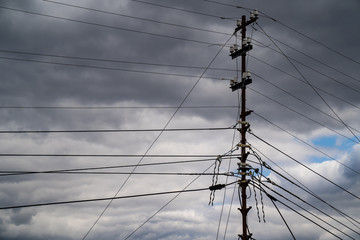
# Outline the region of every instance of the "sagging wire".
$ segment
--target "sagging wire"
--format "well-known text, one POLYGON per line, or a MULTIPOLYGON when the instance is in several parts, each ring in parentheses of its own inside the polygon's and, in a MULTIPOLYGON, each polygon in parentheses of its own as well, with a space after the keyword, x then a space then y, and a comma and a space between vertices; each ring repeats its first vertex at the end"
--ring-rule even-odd
MULTIPOLYGON (((260 182, 262 181, 263 171, 263 161, 258 153, 251 148, 251 152, 250 154, 254 156, 258 159, 260 167, 260 171, 259 173, 259 169, 255 169, 254 172, 255 173, 251 175, 253 181, 257 181, 260 182)), ((263 195, 261 189, 259 192, 261 205, 262 213, 262 219, 264 223, 266 223, 265 210, 263 199, 263 195)), ((255 201, 257 211, 258 221, 261 222, 259 206, 257 205, 259 205, 257 197, 256 190, 255 186, 253 184, 253 188, 255 201)))
MULTIPOLYGON (((222 160, 221 156, 219 155, 216 159, 215 161, 213 173, 212 182, 212 186, 216 185, 218 181, 218 174, 220 170, 220 167, 222 160)), ((213 203, 215 198, 215 191, 217 190, 212 190, 210 193, 209 205, 212 205, 213 207, 213 203)))
MULTIPOLYGON (((222 163, 222 158, 228 155, 230 155, 238 149, 237 145, 230 150, 224 154, 222 155, 218 155, 218 156, 215 160, 213 173, 212 184, 210 188, 211 192, 210 193, 209 202, 208 204, 212 206, 215 199, 215 191, 219 189, 216 186, 220 185, 218 183, 218 178, 220 169, 221 161, 222 163)), ((234 174, 233 172, 229 172, 225 174, 228 176, 234 176, 234 174)))

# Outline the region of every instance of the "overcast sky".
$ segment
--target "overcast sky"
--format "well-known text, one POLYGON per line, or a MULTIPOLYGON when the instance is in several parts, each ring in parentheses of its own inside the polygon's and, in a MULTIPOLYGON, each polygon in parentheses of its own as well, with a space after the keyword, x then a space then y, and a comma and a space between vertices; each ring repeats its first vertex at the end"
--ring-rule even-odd
MULTIPOLYGON (((48 173, 8 175, 12 171, 45 171, 157 163, 153 166, 125 167, 96 171, 151 173, 213 173, 216 156, 229 153, 240 140, 239 132, 232 129, 218 130, 157 132, 7 133, 2 131, 31 130, 110 130, 230 128, 238 122, 239 92, 231 92, 229 80, 237 76, 240 63, 229 56, 229 46, 241 41, 233 35, 237 20, 257 8, 260 13, 256 24, 247 26, 247 36, 252 38, 253 50, 247 55, 247 68, 252 74, 253 83, 247 87, 247 108, 254 111, 248 118, 255 136, 248 134, 247 139, 252 148, 274 171, 264 170, 264 175, 318 209, 313 208, 285 191, 273 186, 275 190, 286 196, 287 200, 267 191, 291 208, 276 201, 277 206, 297 239, 359 239, 360 163, 360 124, 358 118, 360 111, 360 63, 359 0, 268 1, 147 0, 59 0, 53 1, 31 0, 0 0, 0 132, 0 171, 0 207, 136 195, 210 187, 214 180, 212 176, 180 175, 110 174, 48 173), (301 190, 275 172, 301 183, 309 190, 301 190), (190 160, 203 160, 189 163, 156 164, 190 160), (130 155, 126 157, 95 157, 95 155, 130 155), (94 155, 80 157, 63 155, 94 155), (294 211, 310 219, 305 219, 294 211)), ((202 191, 141 197, 114 200, 103 213, 109 201, 102 201, 0 210, 0 240, 136 239, 189 240, 237 239, 242 230, 237 184, 215 192, 214 204, 209 206, 210 190, 202 191)), ((248 218, 248 226, 255 239, 282 240, 293 238, 268 196, 251 187, 247 191, 251 208, 248 218)), ((238 158, 223 157, 219 173, 236 172, 238 158)), ((219 176, 217 182, 223 184, 237 181, 235 176, 219 176)), ((249 158, 252 167, 261 168, 252 154, 249 158)))

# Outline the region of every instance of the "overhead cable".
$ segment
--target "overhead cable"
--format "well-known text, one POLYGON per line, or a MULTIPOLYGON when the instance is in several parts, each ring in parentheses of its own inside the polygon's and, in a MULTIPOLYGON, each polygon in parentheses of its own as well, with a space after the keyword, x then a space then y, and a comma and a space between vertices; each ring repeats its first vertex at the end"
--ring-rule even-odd
POLYGON ((59 5, 71 7, 96 12, 122 17, 134 19, 144 21, 162 24, 172 26, 184 28, 194 30, 202 31, 211 33, 215 33, 225 35, 232 35, 227 33, 206 29, 189 26, 172 23, 157 20, 146 18, 138 17, 119 13, 96 9, 83 6, 65 3, 49 0, 44 0, 42 1, 59 5))
POLYGON ((109 133, 114 132, 112 133, 129 132, 161 132, 159 131, 168 132, 189 131, 214 131, 227 130, 231 130, 234 128, 228 127, 224 128, 184 128, 162 129, 96 129, 90 130, 92 129, 76 130, 0 130, 0 134, 30 134, 35 133, 33 134, 50 133, 109 133))
MULTIPOLYGON (((355 143, 358 143, 358 141, 351 139, 353 138, 348 137, 340 132, 333 129, 320 122, 315 120, 300 112, 295 110, 284 104, 256 90, 252 88, 248 87, 250 90, 266 98, 291 111, 313 122, 329 130, 346 139, 355 143)), ((356 131, 358 131, 357 129, 356 131)))
POLYGON ((172 39, 197 43, 209 45, 216 45, 218 44, 203 41, 184 38, 167 35, 154 33, 152 32, 147 32, 128 28, 112 26, 103 24, 79 20, 68 18, 62 17, 46 14, 34 12, 26 10, 8 7, 4 6, 0 6, 0 9, 5 9, 7 10, 21 12, 34 15, 51 18, 61 20, 78 23, 89 25, 111 29, 124 31, 143 34, 160 37, 172 39))
POLYGON ((314 170, 304 164, 298 160, 297 160, 288 154, 271 144, 263 139, 259 137, 251 131, 249 133, 259 140, 271 147, 280 153, 292 160, 300 165, 313 173, 323 179, 332 184, 338 188, 352 196, 357 199, 360 200, 360 197, 349 191, 343 187, 337 184, 333 181, 320 174, 314 170))
MULTIPOLYGON (((0 59, 10 60, 17 61, 30 62, 46 64, 57 65, 71 67, 77 67, 95 69, 107 70, 116 71, 130 72, 134 73, 151 74, 159 75, 172 76, 184 77, 195 78, 199 78, 199 76, 195 75, 182 74, 172 73, 162 72, 150 71, 131 69, 112 67, 108 67, 89 65, 77 64, 71 63, 67 63, 55 62, 38 60, 30 59, 13 58, 9 57, 4 57, 0 56, 0 59)), ((211 78, 203 76, 202 78, 206 79, 210 79, 221 80, 221 78, 211 78)))
MULTIPOLYGON (((213 63, 226 45, 231 40, 232 36, 227 39, 227 40, 216 53, 195 83, 193 85, 186 95, 182 100, 178 107, 171 116, 164 126, 163 129, 164 130, 166 129, 186 101, 196 87, 205 74, 208 69, 213 63)), ((109 202, 96 220, 84 236, 82 240, 85 240, 88 235, 92 230, 97 223, 111 204, 113 200, 110 200, 109 202)), ((150 145, 138 162, 137 164, 140 164, 144 158, 162 135, 164 131, 160 131, 156 138, 154 140, 150 145)), ((126 184, 132 175, 130 174, 121 185, 116 192, 114 196, 115 198, 118 194, 126 184)), ((137 167, 134 167, 132 172, 136 172, 135 171, 137 167)))
POLYGON ((352 171, 357 174, 360 175, 360 172, 356 171, 355 169, 348 166, 335 158, 319 149, 312 145, 301 139, 295 135, 272 122, 259 114, 255 112, 253 112, 254 114, 267 122, 278 128, 284 132, 290 135, 295 138, 299 141, 308 146, 332 160, 336 161, 336 162, 345 167, 349 170, 352 171))
POLYGON ((282 174, 278 171, 274 169, 269 165, 262 160, 261 161, 263 166, 272 172, 278 175, 285 180, 317 199, 328 206, 332 209, 339 213, 341 215, 348 221, 352 224, 359 229, 360 229, 360 228, 353 223, 354 222, 358 222, 356 223, 360 224, 360 222, 343 212, 339 209, 330 204, 315 193, 312 191, 297 179, 287 171, 272 160, 258 149, 252 145, 252 149, 253 148, 260 152, 261 156, 262 155, 273 164, 276 166, 289 176, 292 180, 282 174))
MULTIPOLYGON (((256 60, 272 68, 277 70, 278 71, 283 73, 292 78, 304 83, 305 84, 307 84, 306 81, 287 72, 279 68, 264 61, 258 58, 251 55, 249 56, 256 60)), ((360 109, 360 107, 348 101, 333 94, 321 88, 314 85, 312 86, 317 89, 317 90, 322 92, 339 100, 349 105, 358 109, 360 109)))
MULTIPOLYGON (((302 77, 308 84, 319 97, 333 113, 342 123, 348 130, 357 140, 360 144, 360 140, 349 127, 335 111, 324 98, 317 90, 308 80, 301 72, 291 60, 271 38, 269 36, 269 38, 279 50, 282 54, 289 62, 294 68, 302 77)), ((263 33, 268 36, 267 34, 261 26, 257 23, 256 23, 263 33)))
POLYGON ((215 18, 225 20, 233 20, 234 22, 234 19, 221 16, 205 13, 191 10, 180 8, 173 7, 159 4, 149 2, 138 0, 133 0, 131 1, 140 3, 154 6, 164 8, 169 9, 186 12, 189 13, 200 15, 215 18))
POLYGON ((8 206, 0 207, 0 210, 12 209, 25 208, 33 207, 48 206, 57 205, 70 204, 79 203, 92 202, 105 201, 123 199, 135 198, 153 196, 161 195, 185 193, 190 192, 207 191, 210 189, 208 188, 200 188, 198 189, 192 189, 173 191, 162 192, 152 193, 143 194, 131 195, 114 197, 100 198, 86 199, 78 200, 60 201, 54 202, 40 203, 32 204, 20 205, 8 206))

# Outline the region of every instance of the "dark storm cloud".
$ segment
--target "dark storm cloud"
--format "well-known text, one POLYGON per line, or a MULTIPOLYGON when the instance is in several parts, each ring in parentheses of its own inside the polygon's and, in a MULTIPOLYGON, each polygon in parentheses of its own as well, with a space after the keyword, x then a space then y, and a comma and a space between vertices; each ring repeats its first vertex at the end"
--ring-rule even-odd
MULTIPOLYGON (((229 88, 229 81, 209 79, 236 77, 236 71, 204 70, 230 36, 174 26, 176 24, 232 34, 236 24, 235 19, 249 13, 245 10, 205 1, 180 1, 152 0, 151 3, 197 12, 193 13, 131 1, 67 1, 66 3, 152 20, 148 21, 67 6, 39 0, 23 1, 2 1, 2 6, 71 19, 67 20, 0 8, 0 50, 123 61, 102 61, 2 52, 0 57, 23 60, 0 59, 0 101, 3 106, 178 106, 191 91, 183 106, 205 106, 238 105, 238 95, 229 88), (130 62, 203 67, 194 69, 144 64, 134 64, 130 62), (205 78, 191 77, 203 74, 205 78), (157 23, 153 21, 165 22, 173 25, 157 23), (148 72, 171 74, 152 74, 148 72)), ((248 28, 247 34, 254 37, 251 55, 298 78, 296 79, 250 57, 248 69, 253 72, 253 84, 248 87, 247 106, 260 115, 284 128, 308 140, 317 135, 332 136, 336 133, 324 129, 324 125, 352 137, 342 124, 326 115, 336 117, 305 80, 316 86, 321 95, 351 127, 360 128, 357 118, 359 102, 359 83, 343 74, 359 79, 358 64, 283 26, 283 23, 352 58, 358 59, 359 42, 358 21, 359 2, 352 0, 344 2, 318 0, 310 2, 277 0, 273 1, 229 1, 225 3, 260 9, 259 25, 248 28), (279 42, 273 43, 260 30, 343 72, 338 72, 287 47, 279 42), (297 69, 282 55, 271 50, 280 51, 276 45, 288 56, 301 62, 291 60, 297 69), (315 107, 309 106, 287 94, 284 90, 315 107), (266 17, 263 13, 277 19, 281 24, 266 17), (259 79, 256 75, 265 78, 269 83, 259 79), (284 89, 275 88, 271 83, 284 89)), ((1 129, 110 129, 114 128, 143 129, 164 127, 177 108, 164 109, 68 110, 48 109, 0 109, 1 129)), ((113 195, 125 177, 27 175, 19 177, 1 177, 1 198, 2 205, 8 205, 113 195)), ((62 208, 50 208, 5 212, 0 219, 0 239, 7 239, 81 239, 103 209, 103 204, 62 208)), ((144 154, 158 134, 80 134, 8 135, 0 140, 1 152, 82 153, 129 153, 144 154)), ((216 228, 219 216, 219 205, 207 208, 208 197, 207 193, 195 199, 189 195, 167 207, 166 212, 146 224, 134 236, 139 239, 214 239, 216 228)), ((165 203, 165 199, 137 200, 118 203, 108 211, 90 235, 89 239, 117 239, 128 234, 165 203)), ((220 154, 229 150, 232 134, 225 133, 187 134, 178 135, 165 133, 155 145, 152 152, 169 153, 193 153, 214 152, 220 154)), ((133 164, 139 159, 119 159, 49 158, 2 158, 2 170, 38 170, 75 168, 86 166, 133 164)), ((232 126, 236 123, 237 109, 185 109, 180 109, 169 126, 232 126)), ((281 135, 278 129, 254 114, 250 118, 253 130, 310 162, 309 157, 316 154, 281 135)), ((147 191, 182 188, 186 181, 162 178, 133 177, 123 192, 136 194, 147 191)), ((324 174, 339 173, 337 181, 351 191, 358 192, 359 179, 354 172, 325 162, 315 167, 324 174)), ((353 210, 357 204, 345 197, 346 193, 329 185, 323 186, 317 177, 306 178, 322 196, 338 204, 345 198, 353 210)), ((215 68, 236 69, 235 61, 229 58, 229 46, 225 46, 210 67, 215 68)), ((267 225, 255 225, 270 230, 275 225, 274 239, 289 239, 277 218, 267 225)), ((322 234, 315 230, 297 231, 297 239, 320 238, 322 234)), ((344 163, 357 170, 358 150, 354 149, 353 153, 344 157, 344 163)), ((238 223, 229 225, 228 239, 238 234, 238 223)), ((301 178, 304 172, 286 162, 301 178)), ((344 154, 340 147, 332 150, 340 158, 344 154)), ((175 171, 168 165, 156 171, 175 171)), ((209 185, 210 181, 202 179, 199 184, 209 185)), ((278 214, 268 209, 270 218, 278 214)), ((276 161, 284 161, 282 156, 276 155, 276 161)), ((298 220, 290 214, 292 225, 298 220)), ((221 202, 220 192, 216 201, 221 202)), ((234 44, 236 40, 232 39, 228 44, 234 44)))

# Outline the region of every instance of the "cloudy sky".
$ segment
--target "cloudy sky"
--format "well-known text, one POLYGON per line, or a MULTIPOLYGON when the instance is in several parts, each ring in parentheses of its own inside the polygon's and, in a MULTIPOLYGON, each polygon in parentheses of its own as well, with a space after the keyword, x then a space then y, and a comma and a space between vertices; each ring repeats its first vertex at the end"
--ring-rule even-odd
MULTIPOLYGON (((239 92, 231 92, 229 80, 239 75, 240 61, 229 58, 229 46, 242 40, 233 35, 237 19, 255 9, 259 9, 259 20, 247 28, 247 36, 252 38, 253 49, 247 56, 247 68, 252 74, 253 83, 247 87, 247 108, 255 111, 248 117, 253 135, 247 134, 247 140, 255 153, 248 158, 251 167, 260 169, 258 157, 274 170, 263 169, 262 173, 284 189, 261 180, 265 191, 278 199, 275 203, 296 239, 359 239, 360 230, 360 163, 360 124, 357 117, 360 112, 360 75, 359 70, 360 34, 358 30, 360 2, 356 0, 271 1, 142 0, 58 0, 54 1, 32 0, 0 0, 0 135, 0 208, 30 205, 26 207, 0 210, 0 239, 8 240, 129 239, 195 239, 199 240, 236 239, 241 232, 238 191, 235 176, 218 175, 217 183, 230 185, 216 192, 213 205, 209 205, 210 191, 206 190, 216 179, 210 175, 198 176, 202 173, 218 173, 236 172, 238 159, 234 155, 241 153, 233 147, 240 141, 239 132, 231 128, 238 122, 239 92), (122 199, 40 206, 31 205, 78 200, 110 198, 115 196, 122 199), (156 194, 187 189, 198 191, 175 194, 156 194), (220 167, 216 158, 223 155, 220 167), (128 197, 154 193, 153 196, 128 197), (171 129, 179 131, 147 131, 171 129), (56 170, 77 170, 68 173, 56 170), (295 186, 289 180, 302 187, 305 191, 295 186)), ((251 185, 247 190, 251 210, 248 217, 248 226, 255 239, 292 239, 291 234, 268 196, 251 185)))

